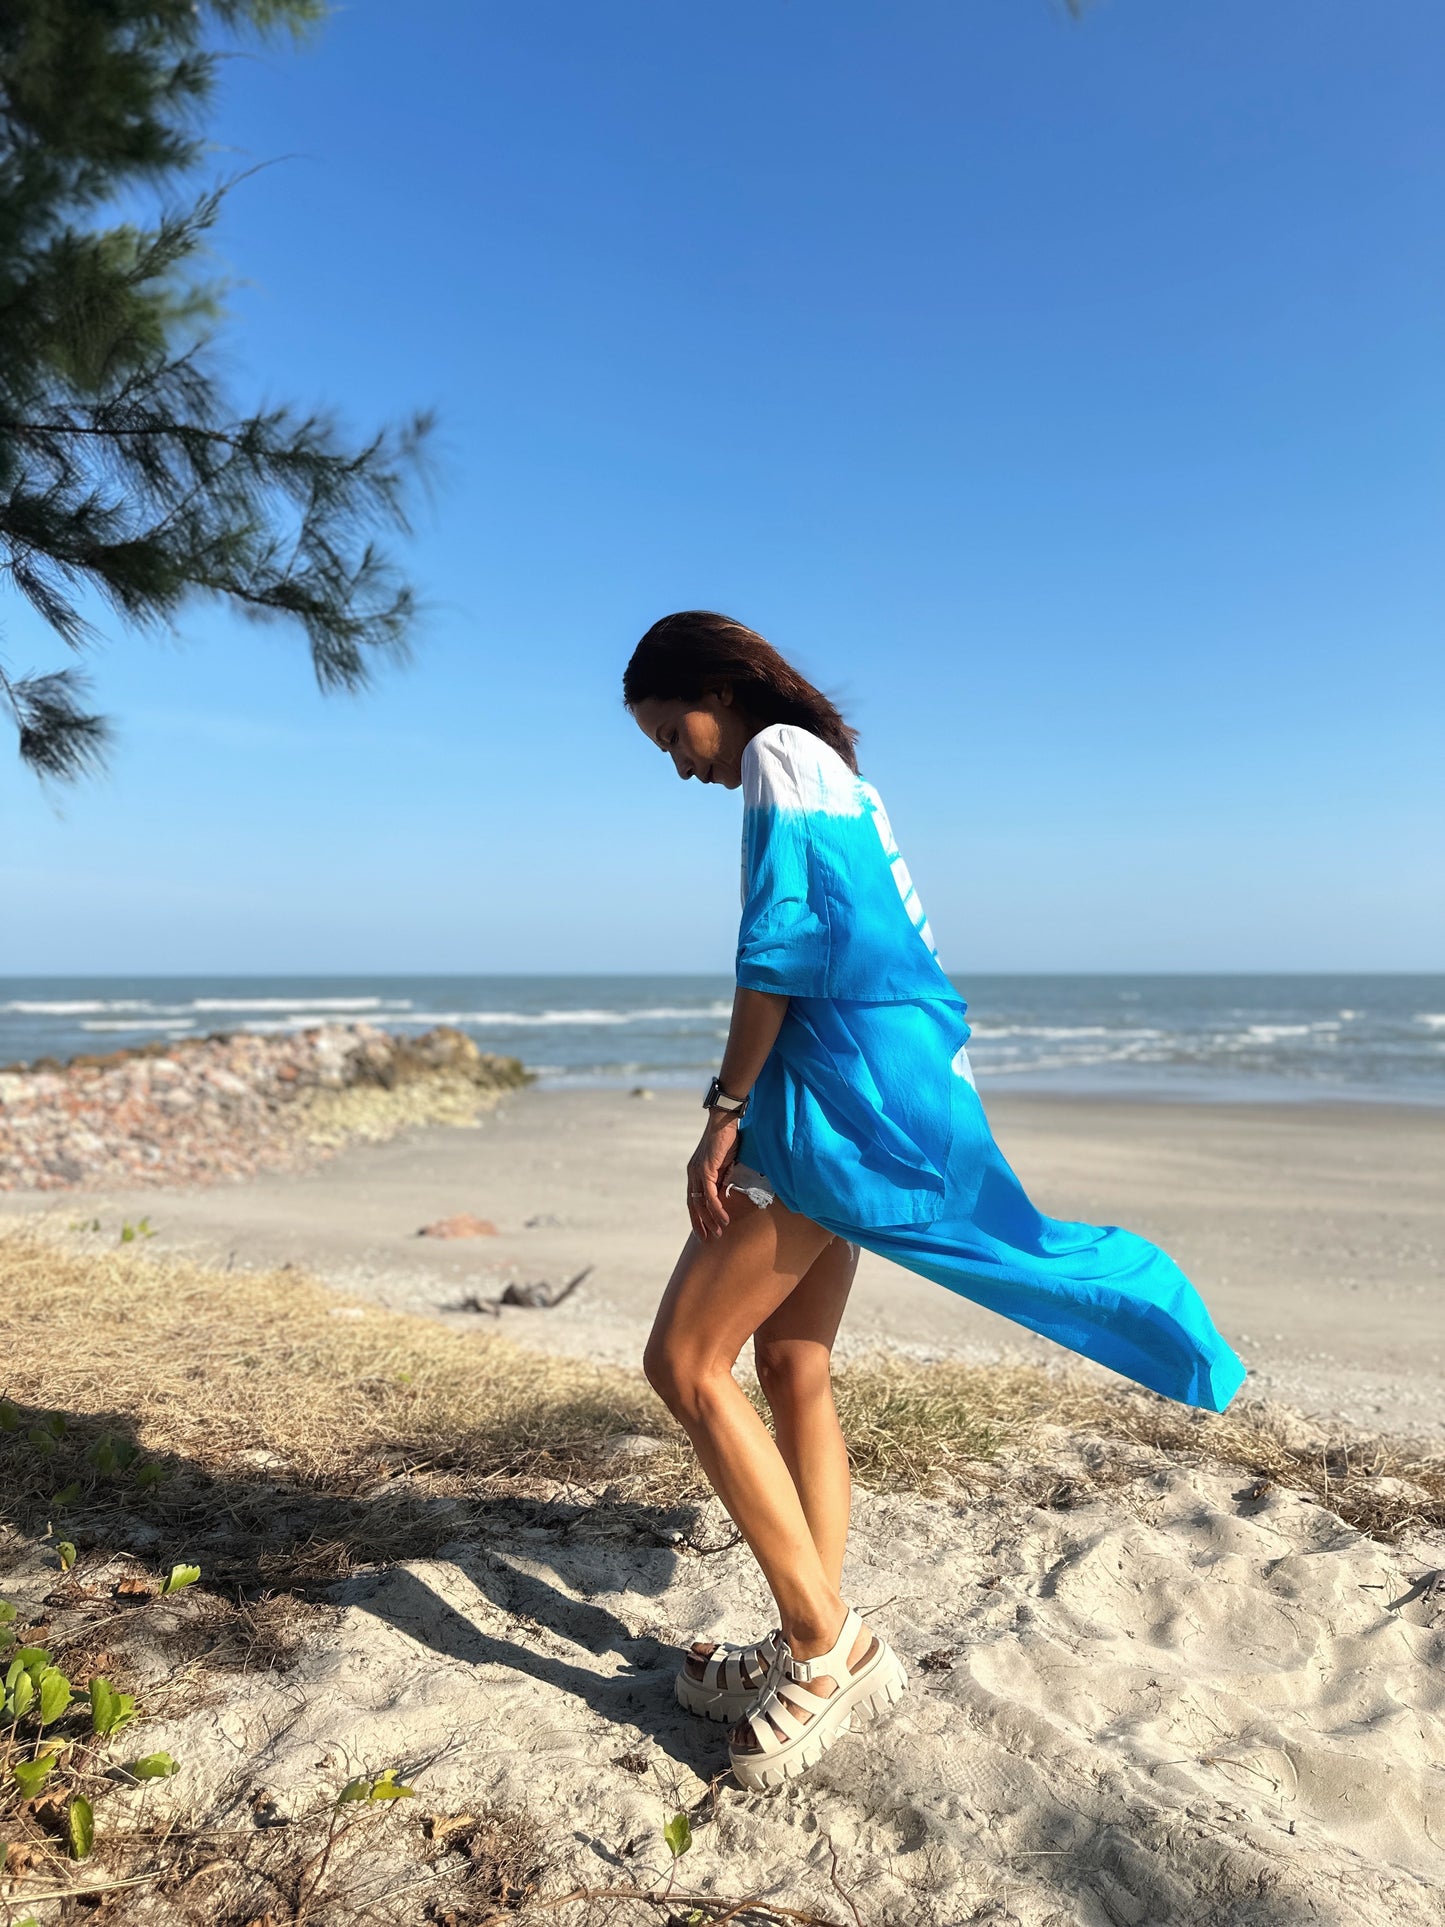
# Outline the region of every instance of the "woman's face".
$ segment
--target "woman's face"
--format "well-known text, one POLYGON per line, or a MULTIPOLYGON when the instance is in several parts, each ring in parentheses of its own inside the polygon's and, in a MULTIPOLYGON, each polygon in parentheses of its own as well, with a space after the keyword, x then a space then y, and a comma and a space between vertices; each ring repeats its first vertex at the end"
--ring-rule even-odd
POLYGON ((757 728, 732 703, 731 689, 691 700, 645 698, 631 712, 645 735, 671 756, 679 777, 735 789, 741 786, 743 751, 757 728))

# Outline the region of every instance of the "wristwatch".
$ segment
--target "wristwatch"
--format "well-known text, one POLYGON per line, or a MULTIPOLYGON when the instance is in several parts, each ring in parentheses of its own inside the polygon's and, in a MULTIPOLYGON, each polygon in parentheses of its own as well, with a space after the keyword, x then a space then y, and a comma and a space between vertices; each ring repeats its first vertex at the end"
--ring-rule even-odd
POLYGON ((745 1108, 748 1100, 731 1096, 722 1090, 719 1078, 715 1076, 708 1088, 704 1101, 703 1107, 709 1111, 718 1110, 731 1114, 741 1113, 745 1108))

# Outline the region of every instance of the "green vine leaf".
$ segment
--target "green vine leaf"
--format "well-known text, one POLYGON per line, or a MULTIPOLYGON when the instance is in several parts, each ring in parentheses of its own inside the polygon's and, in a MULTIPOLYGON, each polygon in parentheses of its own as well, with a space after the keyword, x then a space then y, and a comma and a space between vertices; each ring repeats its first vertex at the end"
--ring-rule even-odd
POLYGON ((51 1724, 61 1716, 68 1707, 73 1696, 72 1687, 67 1677, 58 1669, 52 1666, 45 1669, 38 1678, 39 1701, 38 1718, 42 1725, 51 1724))
POLYGON ((398 1781, 394 1769, 386 1769, 373 1783, 368 1798, 373 1801, 387 1801, 410 1797, 415 1797, 415 1789, 398 1781))
POLYGON ((88 1858, 94 1843, 94 1819, 91 1804, 80 1795, 71 1800, 67 1812, 67 1834, 70 1853, 75 1860, 88 1858))
POLYGON ((10 1773, 24 1799, 33 1800, 42 1789, 54 1765, 53 1756, 17 1762, 11 1766, 10 1773))
POLYGON ((100 1675, 90 1681, 89 1691, 92 1713, 92 1730, 99 1737, 108 1737, 118 1732, 136 1716, 134 1696, 116 1691, 109 1681, 100 1675))
POLYGON ((680 1810, 674 1814, 664 1827, 663 1838, 675 1861, 689 1850, 692 1844, 692 1832, 688 1813, 680 1810))

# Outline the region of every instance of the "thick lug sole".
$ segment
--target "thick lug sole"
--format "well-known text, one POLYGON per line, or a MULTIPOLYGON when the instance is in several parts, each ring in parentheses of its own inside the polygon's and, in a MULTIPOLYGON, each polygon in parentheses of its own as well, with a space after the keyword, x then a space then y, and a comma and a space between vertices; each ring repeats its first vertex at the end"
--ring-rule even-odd
POLYGON ((736 1724, 757 1701, 763 1690, 762 1684, 748 1692, 714 1691, 710 1693, 704 1684, 682 1671, 676 1676, 675 1689, 677 1701, 691 1713, 719 1723, 736 1724))
POLYGON ((813 1716, 803 1734, 773 1753, 729 1753, 731 1768, 740 1785, 749 1791, 767 1791, 815 1766, 830 1746, 850 1730, 882 1715, 903 1697, 909 1682, 897 1655, 890 1649, 866 1676, 821 1702, 825 1712, 813 1716))

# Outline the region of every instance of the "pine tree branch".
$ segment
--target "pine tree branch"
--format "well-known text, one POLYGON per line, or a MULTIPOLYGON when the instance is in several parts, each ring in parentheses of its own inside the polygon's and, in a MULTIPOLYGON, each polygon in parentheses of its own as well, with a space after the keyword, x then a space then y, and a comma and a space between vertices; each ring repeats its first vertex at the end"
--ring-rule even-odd
MULTIPOLYGON (((407 534, 409 488, 422 474, 431 418, 423 414, 352 444, 328 414, 277 407, 246 416, 227 401, 196 327, 218 314, 219 283, 189 276, 232 181, 145 225, 96 223, 96 210, 142 181, 160 185, 193 169, 206 151, 196 121, 211 97, 218 54, 204 43, 212 28, 301 37, 324 15, 323 0, 0 0, 0 577, 70 649, 95 640, 82 611, 85 596, 99 595, 131 626, 173 625, 191 598, 226 602, 251 619, 287 622, 304 636, 322 688, 362 687, 379 652, 403 660, 418 610, 415 592, 374 538, 381 528, 407 534)), ((104 723, 84 708, 73 671, 4 680, 0 700, 20 731, 22 756, 46 775, 70 776, 95 765, 104 748, 104 723)))

